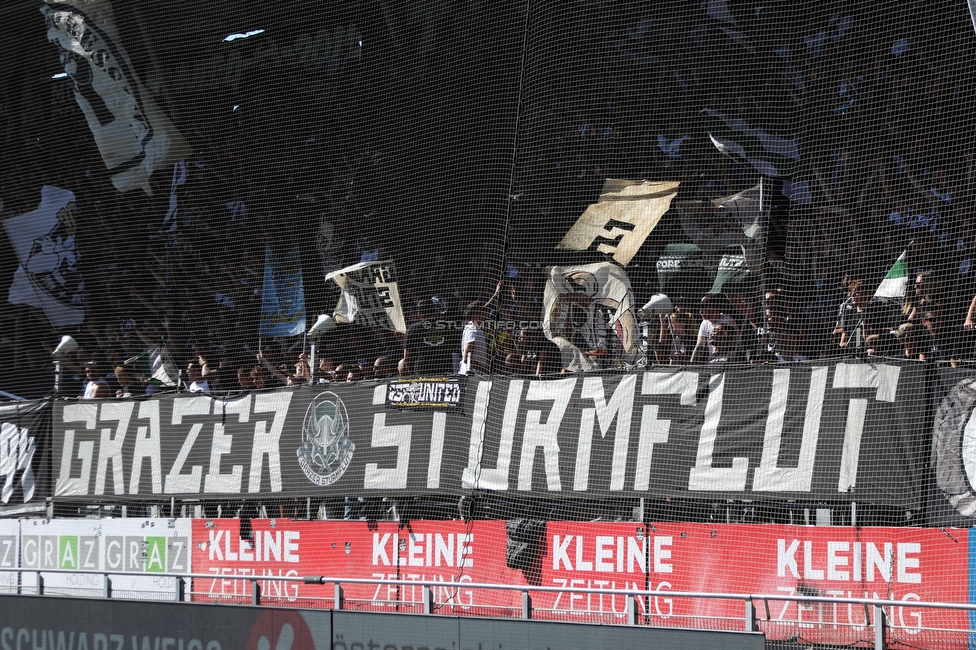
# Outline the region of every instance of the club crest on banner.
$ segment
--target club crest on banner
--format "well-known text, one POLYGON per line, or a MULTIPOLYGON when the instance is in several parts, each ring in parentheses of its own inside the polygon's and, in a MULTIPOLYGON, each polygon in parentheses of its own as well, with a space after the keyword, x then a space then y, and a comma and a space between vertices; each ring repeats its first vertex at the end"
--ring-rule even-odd
POLYGON ((299 465, 310 481, 320 486, 328 486, 339 480, 345 472, 351 461, 356 446, 349 438, 349 419, 345 404, 334 392, 324 392, 314 398, 307 409, 302 426, 302 444, 297 451, 299 465))
POLYGON ((976 516, 976 494, 973 487, 976 482, 976 420, 972 417, 976 403, 976 378, 968 378, 955 385, 943 401, 936 414, 932 441, 937 483, 949 501, 959 514, 969 517, 976 516))

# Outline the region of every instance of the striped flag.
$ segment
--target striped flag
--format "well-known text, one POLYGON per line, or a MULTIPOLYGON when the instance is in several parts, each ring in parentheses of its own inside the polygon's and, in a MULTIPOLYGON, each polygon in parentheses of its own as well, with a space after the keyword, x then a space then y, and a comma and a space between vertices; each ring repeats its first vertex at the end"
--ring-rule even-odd
POLYGON ((907 253, 907 248, 897 259, 891 267, 872 298, 885 300, 896 299, 904 299, 907 287, 908 278, 907 253))
POLYGON ((729 117, 716 111, 707 108, 702 110, 706 120, 706 130, 713 145, 724 155, 737 158, 747 163, 765 177, 783 179, 782 194, 793 203, 810 204, 812 200, 809 182, 795 178, 800 172, 800 155, 795 137, 787 138, 771 134, 761 129, 752 128, 742 120, 729 117))
POLYGON ((749 164, 764 176, 793 178, 799 167, 800 155, 795 138, 786 138, 768 133, 761 129, 751 128, 743 121, 706 108, 702 112, 706 117, 706 130, 711 141, 720 152, 726 155, 739 157, 749 164))

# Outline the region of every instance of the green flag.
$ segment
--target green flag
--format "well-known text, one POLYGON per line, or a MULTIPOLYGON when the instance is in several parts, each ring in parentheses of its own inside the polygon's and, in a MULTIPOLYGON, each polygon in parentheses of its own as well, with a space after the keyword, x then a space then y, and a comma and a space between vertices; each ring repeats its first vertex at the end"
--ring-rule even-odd
POLYGON ((874 299, 904 299, 907 287, 908 277, 907 254, 907 248, 897 259, 891 267, 883 280, 874 295, 874 299))

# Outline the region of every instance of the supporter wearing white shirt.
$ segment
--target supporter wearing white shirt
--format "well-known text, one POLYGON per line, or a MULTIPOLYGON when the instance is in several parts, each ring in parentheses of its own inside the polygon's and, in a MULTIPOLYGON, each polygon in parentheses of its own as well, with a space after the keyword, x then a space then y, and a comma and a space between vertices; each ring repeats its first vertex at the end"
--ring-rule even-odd
POLYGON ((487 350, 487 345, 484 333, 481 328, 485 315, 485 308, 478 303, 470 303, 465 310, 465 315, 468 321, 462 333, 461 346, 461 361, 459 369, 459 374, 465 375, 472 371, 483 373, 488 373, 487 350))
POLYGON ((187 375, 190 383, 187 390, 191 393, 201 392, 210 396, 210 389, 208 381, 204 379, 201 366, 198 362, 192 361, 187 365, 187 375))
POLYGON ((731 353, 733 354, 738 345, 739 339, 738 329, 734 319, 723 312, 720 306, 723 300, 720 296, 713 294, 708 294, 702 299, 701 306, 702 321, 699 327, 697 343, 691 358, 691 363, 700 362, 707 362, 716 355, 717 350, 712 340, 716 326, 720 324, 729 329, 733 335, 733 340, 731 353))

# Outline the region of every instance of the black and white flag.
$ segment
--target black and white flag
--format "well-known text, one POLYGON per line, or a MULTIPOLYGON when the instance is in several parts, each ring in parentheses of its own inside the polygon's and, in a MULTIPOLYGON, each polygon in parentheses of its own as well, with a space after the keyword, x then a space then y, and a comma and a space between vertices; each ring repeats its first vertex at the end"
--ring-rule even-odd
POLYGON ((342 292, 333 314, 336 321, 342 323, 350 323, 359 321, 370 327, 378 327, 406 333, 406 328, 399 294, 395 267, 393 261, 364 262, 327 274, 326 280, 333 280, 340 288, 342 292))
POLYGON ((177 161, 186 156, 187 146, 182 137, 155 102, 136 74, 117 35, 111 5, 104 0, 72 0, 65 2, 46 0, 47 4, 40 9, 45 16, 48 39, 59 46, 64 70, 74 83, 75 97, 86 118, 106 167, 113 174, 112 182, 122 192, 140 188, 150 195, 149 177, 155 170, 177 161))
POLYGON ((81 324, 85 317, 85 302, 84 283, 79 269, 80 258, 75 245, 75 198, 72 192, 51 186, 41 188, 41 202, 36 210, 4 220, 4 227, 20 263, 9 290, 8 301, 14 304, 26 304, 43 309, 51 323, 57 327, 81 324))

